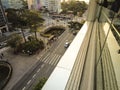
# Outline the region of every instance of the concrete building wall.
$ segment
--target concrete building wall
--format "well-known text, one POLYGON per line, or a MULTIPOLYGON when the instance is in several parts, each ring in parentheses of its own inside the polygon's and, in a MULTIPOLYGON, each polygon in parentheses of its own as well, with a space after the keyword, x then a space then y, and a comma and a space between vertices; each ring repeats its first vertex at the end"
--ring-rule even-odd
POLYGON ((59 13, 61 9, 61 1, 59 0, 27 0, 29 9, 36 9, 37 10, 44 6, 50 11, 53 12, 55 12, 59 13))
POLYGON ((8 27, 7 22, 5 15, 5 14, 1 1, 0 2, 0 35, 4 32, 8 31, 8 27))
MULTIPOLYGON (((105 14, 108 18, 109 16, 111 11, 110 10, 110 9, 104 7, 98 4, 99 3, 104 2, 100 0, 97 1, 95 0, 90 0, 88 10, 89 15, 88 13, 87 20, 90 21, 95 21, 97 19, 101 22, 106 22, 107 20, 105 16, 105 14), (98 2, 98 3, 97 4, 97 2, 98 2)), ((112 0, 107 0, 110 1, 114 1, 112 0)))
POLYGON ((32 9, 33 7, 33 0, 27 0, 28 5, 28 9, 32 9))
POLYGON ((90 21, 95 21, 95 20, 97 17, 98 10, 98 6, 96 2, 96 0, 90 0, 88 10, 89 15, 87 16, 87 20, 90 21))
POLYGON ((49 0, 49 5, 48 10, 50 11, 59 13, 61 9, 61 1, 59 0, 49 0))
POLYGON ((21 0, 1 0, 2 3, 5 8, 13 8, 18 9, 22 7, 22 3, 21 0))

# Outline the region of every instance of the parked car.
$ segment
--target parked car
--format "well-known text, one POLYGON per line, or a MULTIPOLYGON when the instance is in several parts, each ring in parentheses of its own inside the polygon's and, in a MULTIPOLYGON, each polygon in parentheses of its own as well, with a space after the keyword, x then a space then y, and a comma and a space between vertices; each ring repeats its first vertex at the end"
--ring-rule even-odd
POLYGON ((73 35, 77 35, 77 32, 75 31, 74 30, 73 35))
POLYGON ((1 43, 0 44, 0 49, 8 45, 6 44, 8 43, 3 42, 1 43))

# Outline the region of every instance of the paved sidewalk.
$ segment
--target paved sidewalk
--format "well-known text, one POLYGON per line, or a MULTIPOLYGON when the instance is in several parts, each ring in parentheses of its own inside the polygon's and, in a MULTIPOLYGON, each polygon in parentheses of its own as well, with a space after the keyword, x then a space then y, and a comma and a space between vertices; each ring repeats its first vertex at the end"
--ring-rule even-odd
POLYGON ((12 65, 13 69, 13 71, 12 76, 10 80, 4 89, 5 90, 11 90, 12 86, 14 86, 14 84, 18 82, 27 71, 29 71, 30 68, 36 64, 39 59, 39 58, 42 54, 44 51, 44 50, 38 54, 29 56, 30 55, 14 55, 11 49, 10 48, 8 49, 4 50, 6 51, 2 51, 4 54, 4 59, 9 59, 7 61, 12 65))

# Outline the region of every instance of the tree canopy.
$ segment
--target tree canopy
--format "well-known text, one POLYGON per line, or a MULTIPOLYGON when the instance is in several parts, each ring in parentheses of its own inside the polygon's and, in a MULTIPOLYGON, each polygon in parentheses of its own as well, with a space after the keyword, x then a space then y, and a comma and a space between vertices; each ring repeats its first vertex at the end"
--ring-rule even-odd
POLYGON ((37 28, 41 26, 43 24, 44 20, 41 16, 39 12, 31 10, 23 9, 7 9, 6 12, 7 12, 8 22, 10 22, 12 26, 12 27, 17 28, 21 28, 21 29, 25 43, 26 41, 25 36, 23 30, 25 28, 30 28, 31 30, 31 31, 35 32, 36 40, 37 38, 37 33, 36 35, 37 29, 37 28))
POLYGON ((64 2, 60 5, 62 5, 62 11, 63 9, 62 13, 67 13, 69 11, 73 11, 73 14, 76 15, 77 15, 77 11, 78 12, 84 13, 88 6, 84 1, 80 2, 81 1, 72 1, 68 2, 64 2))
POLYGON ((29 27, 29 28, 34 26, 38 26, 42 24, 44 21, 44 20, 41 16, 39 12, 30 10, 22 9, 8 9, 6 10, 7 14, 8 22, 12 23, 13 28, 14 27, 18 27, 16 28, 21 27, 29 27))
POLYGON ((10 39, 9 39, 7 43, 9 44, 7 45, 9 45, 13 48, 15 48, 20 45, 22 41, 22 37, 19 35, 16 34, 12 35, 10 39))
POLYGON ((27 0, 21 0, 23 7, 21 8, 27 9, 28 7, 27 0))

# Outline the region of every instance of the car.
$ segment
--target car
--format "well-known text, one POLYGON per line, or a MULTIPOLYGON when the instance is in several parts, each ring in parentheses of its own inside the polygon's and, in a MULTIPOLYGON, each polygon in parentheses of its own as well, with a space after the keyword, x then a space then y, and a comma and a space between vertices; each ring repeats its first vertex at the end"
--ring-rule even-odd
POLYGON ((70 44, 71 43, 67 41, 66 43, 65 41, 64 47, 67 48, 68 48, 70 44))
POLYGON ((3 42, 1 43, 0 44, 0 49, 6 47, 7 45, 7 43, 3 42))
POLYGON ((77 35, 77 31, 76 33, 74 30, 73 35, 77 35))

